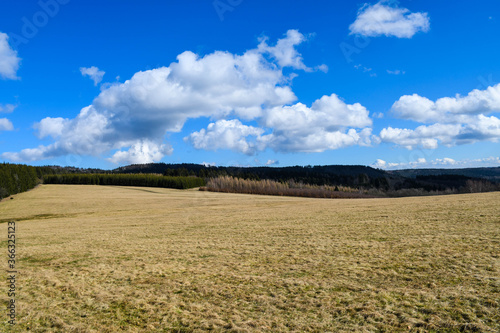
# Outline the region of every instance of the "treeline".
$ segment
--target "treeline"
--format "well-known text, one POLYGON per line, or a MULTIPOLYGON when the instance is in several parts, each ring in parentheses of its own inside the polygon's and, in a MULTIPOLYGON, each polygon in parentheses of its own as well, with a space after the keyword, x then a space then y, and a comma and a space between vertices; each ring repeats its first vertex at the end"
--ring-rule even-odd
POLYGON ((500 167, 483 167, 481 168, 474 168, 452 169, 414 169, 396 170, 388 171, 389 174, 402 176, 406 178, 417 178, 420 176, 436 176, 442 179, 446 179, 446 176, 450 176, 454 177, 459 176, 464 176, 470 179, 482 179, 487 180, 493 183, 500 183, 500 167))
POLYGON ((369 196, 355 189, 345 187, 322 185, 320 186, 301 183, 297 183, 293 181, 283 182, 279 182, 271 180, 247 180, 230 176, 221 176, 216 178, 212 178, 207 181, 206 187, 200 187, 200 190, 204 190, 216 192, 254 194, 267 195, 290 196, 322 198, 367 198, 369 196))
POLYGON ((41 183, 52 184, 75 184, 98 185, 137 186, 183 189, 205 186, 205 179, 194 176, 164 176, 156 174, 115 174, 97 169, 85 169, 70 167, 48 166, 31 166, 19 164, 2 163, 0 166, 0 199, 32 189, 41 183))
POLYGON ((154 187, 158 187, 180 189, 185 189, 199 187, 205 185, 205 180, 198 177, 173 177, 151 174, 61 174, 59 175, 47 175, 43 177, 43 182, 46 184, 68 184, 91 185, 104 185, 127 186, 154 187))
POLYGON ((98 171, 100 169, 84 169, 72 167, 46 166, 31 166, 20 164, 1 163, 0 166, 0 199, 32 189, 42 182, 44 177, 50 175, 55 175, 63 173, 72 173, 76 172, 85 173, 93 173, 98 171))
POLYGON ((31 166, 14 164, 2 163, 0 166, 0 199, 15 194, 26 191, 35 187, 40 181, 38 176, 36 167, 31 166))
POLYGON ((114 173, 159 173, 169 176, 197 176, 203 178, 215 178, 223 176, 229 176, 249 180, 262 180, 266 179, 281 182, 293 181, 312 185, 345 186, 360 188, 375 188, 385 190, 389 189, 395 182, 399 181, 404 178, 397 176, 391 176, 384 171, 365 166, 339 165, 317 166, 264 167, 236 167, 210 166, 195 164, 177 164, 152 163, 148 164, 130 165, 113 170, 114 173))
POLYGON ((0 167, 0 199, 33 188, 41 182, 56 184, 84 184, 165 187, 182 189, 203 186, 209 181, 208 189, 215 191, 261 194, 294 195, 317 197, 345 197, 347 192, 351 196, 407 196, 496 191, 500 190, 500 168, 482 168, 458 170, 454 175, 448 170, 418 170, 386 171, 364 166, 348 166, 342 165, 275 167, 221 167, 193 164, 175 164, 155 163, 127 166, 112 170, 88 169, 71 167, 49 166, 36 167, 24 165, 3 163, 0 167), (285 188, 276 185, 281 183, 285 188), (223 183, 216 184, 224 179, 223 183))
MULTIPOLYGON (((485 190, 499 187, 500 181, 490 176, 496 173, 500 168, 491 168, 469 169, 467 175, 453 174, 444 169, 440 170, 429 170, 422 174, 416 173, 408 177, 402 175, 394 171, 389 172, 365 166, 339 165, 310 166, 270 167, 231 167, 194 164, 178 164, 150 163, 125 166, 109 171, 99 173, 128 174, 161 174, 172 177, 186 177, 190 176, 202 178, 206 180, 225 176, 247 180, 270 180, 281 183, 291 182, 308 184, 312 186, 327 186, 348 187, 369 195, 384 196, 431 195, 437 194, 458 193, 468 192, 470 188, 485 190), (476 182, 485 180, 482 173, 492 184, 486 183, 480 186, 465 186, 468 181, 476 182), (477 177, 472 177, 468 175, 477 175, 477 177)), ((79 173, 92 173, 98 170, 92 169, 83 170, 79 173)), ((69 173, 75 173, 71 169, 69 173)))

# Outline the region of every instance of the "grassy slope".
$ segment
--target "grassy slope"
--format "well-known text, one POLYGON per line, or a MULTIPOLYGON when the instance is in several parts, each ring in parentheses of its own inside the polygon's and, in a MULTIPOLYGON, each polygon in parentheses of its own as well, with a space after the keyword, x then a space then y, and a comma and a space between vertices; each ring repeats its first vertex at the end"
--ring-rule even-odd
MULTIPOLYGON (((202 331, 208 329, 242 331, 378 331, 458 331, 463 330, 500 331, 500 207, 500 193, 411 198, 341 200, 273 197, 150 188, 45 185, 0 204, 0 220, 16 219, 19 263, 18 323, 14 331, 55 332, 148 332, 152 331, 179 332, 202 331)), ((0 267, 5 272, 7 223, 1 223, 0 233, 5 255, 0 267)), ((4 308, 7 300, 6 282, 0 285, 0 305, 4 308)), ((7 333, 6 316, 0 317, 0 331, 7 333)))

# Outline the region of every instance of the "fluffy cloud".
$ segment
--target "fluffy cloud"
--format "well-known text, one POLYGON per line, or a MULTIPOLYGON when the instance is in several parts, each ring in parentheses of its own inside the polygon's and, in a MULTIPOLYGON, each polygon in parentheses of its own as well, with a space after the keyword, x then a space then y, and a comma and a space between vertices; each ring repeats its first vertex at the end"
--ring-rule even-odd
POLYGON ((390 142, 411 149, 418 147, 429 149, 437 148, 439 143, 449 146, 459 144, 464 144, 487 140, 497 142, 500 138, 500 119, 490 114, 500 112, 500 83, 483 90, 473 90, 466 96, 445 97, 434 101, 416 94, 403 96, 392 105, 391 112, 397 117, 421 123, 434 123, 430 125, 422 125, 413 130, 388 127, 381 131, 380 137, 383 142, 390 142))
POLYGON ((94 82, 95 87, 96 86, 101 82, 105 73, 104 71, 99 70, 99 68, 98 68, 94 66, 88 68, 84 67, 80 67, 80 71, 83 76, 87 76, 91 78, 94 82))
POLYGON ((495 112, 500 112, 500 84, 491 86, 484 90, 475 89, 466 96, 445 97, 439 99, 434 102, 426 98, 416 94, 403 96, 396 102, 392 106, 391 111, 399 118, 412 120, 423 123, 434 122, 454 122, 459 123, 467 122, 475 117, 472 116, 483 114, 487 114, 495 112))
POLYGON ((380 1, 374 5, 365 4, 358 12, 355 22, 351 24, 349 28, 351 34, 356 34, 371 37, 381 36, 381 35, 398 37, 399 38, 410 38, 420 31, 427 32, 430 28, 429 18, 427 13, 417 12, 419 13, 411 13, 408 9, 390 5, 388 1, 380 1))
POLYGON ((127 164, 133 164, 150 163, 161 160, 165 155, 170 155, 173 151, 170 145, 166 144, 158 144, 154 142, 147 140, 142 140, 133 144, 128 150, 124 151, 119 151, 114 154, 109 160, 114 163, 127 164))
POLYGON ((353 145, 371 145, 371 128, 372 122, 368 110, 359 103, 347 104, 333 94, 321 98, 315 101, 310 108, 300 102, 290 106, 280 106, 269 109, 262 118, 262 125, 273 129, 272 134, 262 137, 261 141, 276 151, 311 152, 320 152, 332 149, 337 149, 353 145), (353 128, 363 128, 359 133, 353 128))
POLYGON ((329 131, 320 128, 314 132, 310 131, 310 132, 301 137, 292 135, 292 133, 286 131, 274 133, 264 137, 264 142, 275 151, 292 152, 322 152, 326 150, 333 150, 347 147, 355 145, 366 146, 371 145, 372 139, 372 131, 370 127, 357 132, 355 129, 350 129, 346 131, 329 131))
MULTIPOLYGON (((55 142, 47 146, 40 146, 36 148, 25 149, 20 152, 16 153, 11 152, 3 153, 2 157, 15 162, 33 161, 61 156, 70 154, 98 156, 114 148, 121 148, 113 146, 114 141, 105 135, 113 137, 112 128, 110 128, 109 119, 104 115, 100 113, 91 105, 82 109, 79 115, 74 119, 50 118, 46 118, 34 126, 38 131, 39 139, 48 136, 56 138, 55 142)), ((130 146, 134 142, 129 142, 130 146)))
POLYGON ((486 140, 490 140, 496 142, 500 139, 500 119, 493 116, 487 117, 481 114, 480 114, 471 122, 464 126, 464 130, 457 136, 458 143, 472 143, 478 141, 486 140))
POLYGON ((275 46, 269 46, 267 43, 267 38, 262 39, 258 47, 259 50, 263 53, 269 53, 277 62, 279 66, 284 67, 291 67, 296 69, 311 70, 303 62, 303 60, 301 56, 295 48, 295 46, 300 44, 306 40, 305 36, 296 30, 289 30, 286 35, 287 38, 279 40, 275 46))
MULTIPOLYGON (((294 48, 306 38, 297 31, 291 30, 273 46, 261 43, 259 47, 251 49, 240 55, 217 51, 202 57, 188 51, 181 54, 169 66, 136 73, 132 78, 122 83, 117 83, 105 88, 96 98, 91 105, 82 109, 75 119, 45 118, 35 126, 40 137, 51 137, 55 140, 51 145, 24 150, 18 153, 4 153, 2 157, 15 161, 29 161, 51 158, 68 154, 89 155, 101 155, 117 149, 111 160, 120 163, 124 161, 158 161, 166 154, 171 152, 171 148, 162 142, 167 132, 179 132, 187 119, 205 117, 219 120, 229 117, 251 120, 261 117, 265 110, 294 102, 296 97, 289 85, 289 78, 283 74, 283 65, 298 69, 305 68, 300 54, 294 48)), ((242 146, 238 146, 241 151, 246 149, 242 146)))
POLYGON ((6 152, 2 154, 2 157, 13 162, 27 162, 40 160, 45 158, 45 152, 51 148, 44 146, 40 146, 36 148, 32 148, 24 149, 20 152, 16 153, 10 152, 6 152))
MULTIPOLYGON (((136 73, 127 81, 106 86, 90 105, 82 109, 76 118, 70 119, 47 117, 34 126, 39 138, 51 138, 54 142, 48 145, 13 153, 4 153, 1 157, 14 161, 29 161, 51 158, 69 154, 100 156, 115 151, 108 159, 115 163, 143 163, 161 160, 164 156, 172 153, 172 147, 164 142, 165 134, 181 131, 186 120, 203 117, 213 120, 206 128, 190 134, 184 139, 198 149, 212 150, 228 149, 250 155, 268 148, 278 151, 291 152, 318 152, 355 145, 370 145, 374 137, 371 133, 372 122, 367 109, 358 103, 347 104, 334 94, 320 98, 309 107, 301 103, 294 103, 297 99, 290 86, 295 73, 285 75, 282 69, 309 71, 296 47, 307 39, 296 30, 291 30, 274 45, 269 45, 268 40, 264 38, 257 47, 240 55, 217 51, 202 57, 188 51, 179 54, 176 61, 167 66, 136 73), (258 127, 245 124, 241 121, 254 121, 258 127)), ((92 71, 81 71, 89 75, 99 73, 95 67, 92 71)))
POLYGON ((4 33, 0 32, 0 78, 7 79, 13 79, 13 80, 17 79, 17 72, 19 65, 21 59, 17 56, 17 52, 13 50, 10 46, 8 42, 8 35, 4 33))
POLYGON ((0 131, 12 131, 14 128, 12 122, 6 118, 0 118, 0 131))
POLYGON ((296 133, 303 131, 310 131, 310 128, 323 128, 327 130, 336 130, 347 127, 351 127, 360 128, 372 125, 372 120, 370 119, 368 110, 359 103, 351 104, 347 104, 336 95, 333 94, 329 96, 324 96, 314 102, 310 108, 300 102, 291 106, 281 106, 270 109, 263 117, 265 126, 281 130, 293 131, 296 133))
POLYGON ((67 128, 69 124, 69 120, 60 117, 56 118, 47 117, 43 119, 38 123, 33 126, 38 132, 38 137, 41 139, 49 136, 53 138, 56 138, 62 135, 65 128, 67 128))
POLYGON ((265 61, 261 53, 253 49, 240 56, 225 52, 216 52, 201 58, 188 50, 177 57, 178 61, 167 67, 136 73, 133 78, 122 84, 113 85, 98 96, 94 103, 97 108, 109 110, 114 113, 122 114, 126 109, 128 115, 134 118, 134 127, 142 122, 146 122, 148 126, 154 126, 151 122, 163 124, 164 130, 178 132, 187 118, 210 117, 220 118, 232 114, 248 120, 260 116, 263 106, 279 105, 295 100, 295 96, 289 86, 280 86, 284 79, 281 68, 265 61))
POLYGON ((281 152, 321 152, 356 145, 370 146, 372 140, 371 129, 372 122, 367 109, 358 103, 348 105, 333 94, 317 99, 310 108, 300 102, 289 106, 278 106, 266 109, 263 114, 257 121, 261 127, 256 127, 244 125, 238 120, 227 121, 223 120, 210 124, 206 129, 193 133, 184 139, 200 149, 229 149, 247 154, 251 154, 269 148, 281 152), (355 128, 362 129, 358 132, 355 128))
MULTIPOLYGON (((21 59, 17 56, 17 52, 13 50, 10 46, 8 42, 8 35, 4 33, 0 32, 0 78, 5 79, 11 79, 13 80, 18 79, 17 72, 19 65, 21 59)), ((15 128, 12 123, 9 119, 5 118, 0 118, 0 131, 11 131, 15 128)), ((13 112, 17 105, 9 104, 0 105, 0 113, 9 113, 13 112)))
POLYGON ((411 129, 404 129, 388 127, 383 129, 379 135, 382 142, 395 143, 408 149, 412 149, 416 147, 420 147, 426 149, 434 149, 438 147, 438 140, 445 144, 451 145, 452 141, 452 138, 460 134, 463 126, 450 124, 445 125, 441 124, 435 124, 430 126, 420 126, 413 130, 411 129))
POLYGON ((190 142, 196 149, 212 150, 223 149, 229 149, 251 155, 261 148, 255 141, 250 141, 248 137, 252 136, 258 138, 264 133, 263 129, 245 125, 235 118, 234 120, 220 120, 214 123, 210 123, 206 130, 202 129, 198 132, 191 133, 189 136, 185 137, 185 140, 190 142))

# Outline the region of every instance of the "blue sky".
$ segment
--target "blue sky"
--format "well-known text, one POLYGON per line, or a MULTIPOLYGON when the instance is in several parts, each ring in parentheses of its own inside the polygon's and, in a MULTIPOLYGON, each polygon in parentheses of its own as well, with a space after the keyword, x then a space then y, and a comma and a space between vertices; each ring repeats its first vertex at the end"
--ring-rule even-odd
POLYGON ((265 165, 283 166, 292 165, 358 164, 388 169, 405 168, 499 166, 500 112, 500 39, 500 2, 491 0, 442 2, 438 1, 293 1, 208 0, 148 1, 41 0, 5 2, 0 13, 0 160, 35 165, 50 164, 108 168, 134 163, 156 162, 254 166, 265 165))

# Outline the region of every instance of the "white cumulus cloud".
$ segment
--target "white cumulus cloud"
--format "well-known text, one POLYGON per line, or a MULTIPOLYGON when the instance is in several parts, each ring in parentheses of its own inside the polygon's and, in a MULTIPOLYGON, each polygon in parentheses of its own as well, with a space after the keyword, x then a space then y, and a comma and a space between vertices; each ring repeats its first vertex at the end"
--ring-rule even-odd
POLYGON ((408 149, 412 149, 419 147, 426 149, 436 149, 438 146, 438 140, 445 144, 451 144, 451 138, 457 136, 461 130, 461 125, 451 125, 435 124, 430 126, 420 126, 415 129, 403 129, 390 127, 382 129, 379 136, 382 142, 393 143, 408 149))
POLYGON ((19 64, 21 60, 17 55, 17 52, 11 48, 8 42, 9 38, 7 34, 0 32, 0 78, 7 79, 14 79, 12 80, 18 79, 17 75, 17 71, 19 68, 19 64))
POLYGON ((251 155, 255 153, 259 148, 255 140, 251 141, 249 137, 259 138, 264 133, 263 129, 251 126, 243 125, 239 120, 236 119, 232 120, 220 120, 214 123, 210 123, 207 127, 207 129, 202 129, 198 132, 191 133, 189 136, 185 137, 185 140, 190 142, 196 149, 212 150, 214 151, 220 149, 229 149, 251 155))
POLYGON ((81 66, 80 71, 83 76, 87 76, 91 78, 93 81, 95 86, 101 82, 105 73, 105 72, 94 66, 90 66, 92 67, 82 67, 81 66))
POLYGON ((500 138, 500 119, 491 113, 500 113, 500 83, 482 90, 475 89, 466 96, 444 97, 434 101, 416 94, 402 96, 392 105, 391 112, 396 117, 430 125, 421 125, 414 129, 404 129, 388 127, 383 129, 380 134, 380 138, 384 142, 394 143, 409 149, 420 147, 430 149, 436 149, 440 143, 448 146, 460 144, 465 144, 488 140, 496 143, 500 138))
POLYGON ((125 151, 119 151, 114 154, 109 160, 114 163, 121 164, 133 164, 150 163, 161 160, 165 155, 170 155, 173 151, 170 145, 166 144, 158 144, 154 142, 147 140, 141 140, 131 145, 129 149, 125 151))
POLYGON ((14 128, 12 122, 6 118, 0 118, 0 131, 12 131, 14 128))
POLYGON ((474 89, 466 96, 461 96, 457 94, 455 97, 445 97, 437 99, 435 102, 416 94, 403 96, 393 104, 391 111, 399 118, 412 120, 423 123, 432 122, 466 122, 474 118, 473 116, 481 114, 485 115, 495 112, 500 112, 500 83, 482 90, 474 89))
POLYGON ((324 96, 314 102, 310 108, 300 102, 291 106, 281 106, 270 109, 264 116, 264 124, 268 127, 285 130, 291 130, 299 133, 301 130, 310 131, 310 128, 314 128, 321 127, 326 129, 335 130, 347 127, 353 127, 360 128, 372 125, 372 121, 366 108, 359 103, 347 104, 336 95, 334 94, 328 96, 324 96))
MULTIPOLYGON (((118 164, 127 161, 157 161, 172 150, 163 142, 167 132, 180 132, 186 120, 203 117, 221 120, 229 117, 249 120, 261 117, 268 108, 289 104, 297 99, 290 86, 290 77, 283 74, 283 66, 300 69, 303 63, 300 53, 296 52, 295 47, 306 38, 297 31, 291 30, 273 46, 269 46, 267 42, 242 54, 233 54, 229 52, 216 51, 201 57, 189 51, 178 55, 177 60, 168 66, 145 71, 138 72, 123 83, 115 83, 104 88, 91 105, 82 109, 75 119, 46 118, 35 125, 40 137, 50 137, 55 140, 52 144, 24 150, 20 152, 4 153, 1 157, 15 161, 30 161, 57 157, 69 154, 100 156, 114 150, 119 150, 110 159, 118 164)), ((238 146, 240 150, 245 150, 244 146, 238 146)))
POLYGON ((418 31, 427 32, 430 28, 430 21, 427 13, 423 12, 412 13, 407 9, 392 5, 387 1, 380 1, 373 5, 366 4, 359 10, 355 21, 349 26, 350 34, 356 34, 370 37, 383 36, 392 36, 400 38, 412 38, 418 31))
POLYGON ((276 151, 303 152, 321 152, 327 150, 341 148, 354 145, 371 145, 371 129, 372 121, 366 108, 359 103, 347 104, 336 95, 332 94, 318 99, 309 107, 299 102, 290 106, 281 106, 272 108, 266 111, 261 121, 263 126, 274 129, 272 133, 261 138, 262 142, 276 151), (356 132, 355 128, 362 129, 356 132))
POLYGON ((360 131, 354 129, 350 129, 346 131, 328 131, 324 129, 319 129, 315 132, 310 132, 301 137, 295 136, 291 133, 287 131, 277 132, 264 137, 264 142, 275 151, 290 152, 313 152, 317 153, 329 150, 333 150, 347 147, 355 145, 366 146, 371 145, 372 139, 372 132, 371 128, 367 128, 360 131))
MULTIPOLYGON (((202 57, 189 51, 179 54, 176 61, 167 66, 135 73, 130 79, 122 83, 117 82, 104 87, 91 105, 83 108, 76 118, 47 117, 34 125, 38 138, 48 138, 54 141, 49 145, 2 154, 3 158, 15 161, 33 161, 72 154, 76 155, 107 156, 113 163, 138 163, 155 162, 172 153, 172 147, 164 141, 167 133, 180 132, 188 119, 207 118, 212 122, 205 128, 186 135, 185 140, 198 149, 210 150, 227 149, 251 155, 269 148, 281 152, 319 152, 356 145, 366 146, 381 140, 372 134, 372 121, 366 108, 359 103, 347 104, 335 94, 321 97, 309 106, 296 102, 297 98, 291 88, 291 81, 297 74, 293 71, 302 70, 309 71, 296 47, 308 39, 296 30, 290 30, 272 46, 265 37, 257 47, 240 54, 216 51, 202 57), (251 121, 252 125, 244 124, 251 121)), ((96 67, 92 71, 82 70, 85 75, 91 76, 100 72, 96 67)))
MULTIPOLYGON (((286 35, 286 38, 279 40, 275 46, 269 46, 267 43, 267 38, 263 38, 259 44, 258 49, 263 53, 268 53, 275 58, 279 66, 284 67, 289 67, 306 70, 312 70, 303 63, 302 57, 294 47, 305 41, 306 37, 302 34, 296 30, 289 30, 286 35)), ((326 69, 325 65, 320 65, 325 71, 326 69)))
POLYGON ((229 149, 247 154, 251 154, 270 148, 277 152, 322 152, 326 150, 333 150, 355 145, 367 146, 371 145, 374 138, 371 127, 372 123, 368 110, 359 103, 347 104, 336 95, 332 94, 321 98, 312 103, 311 108, 301 103, 286 106, 282 105, 266 109, 257 120, 260 127, 247 126, 236 120, 227 121, 223 120, 211 124, 205 129, 191 134, 185 139, 200 149, 229 149))
POLYGON ((70 120, 59 117, 55 118, 48 117, 43 119, 38 123, 33 126, 38 132, 38 137, 41 139, 49 136, 53 138, 56 138, 62 135, 64 130, 67 126, 70 120))

